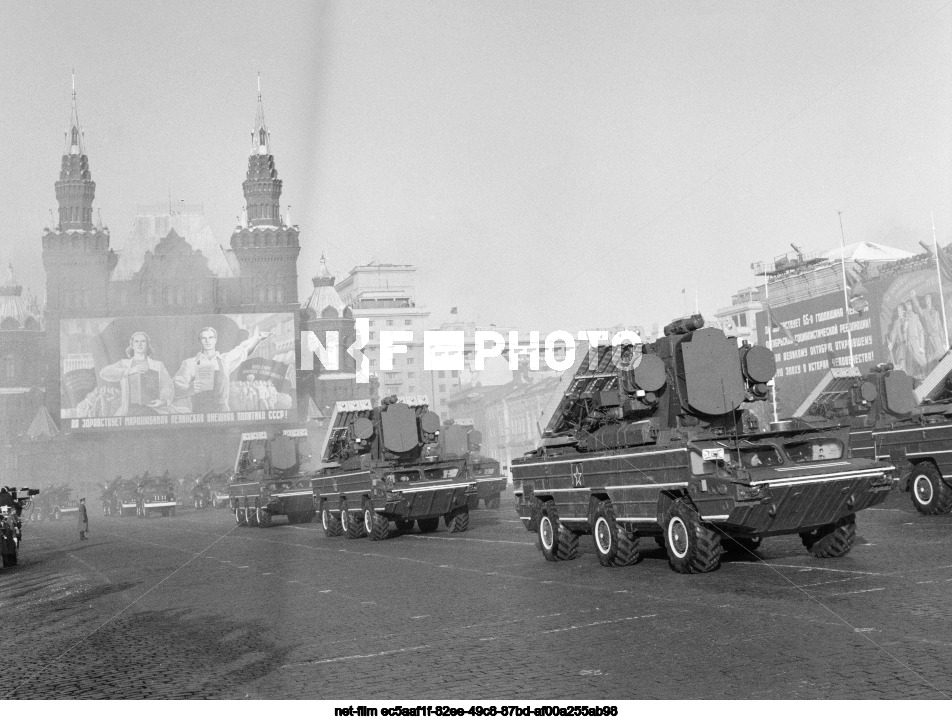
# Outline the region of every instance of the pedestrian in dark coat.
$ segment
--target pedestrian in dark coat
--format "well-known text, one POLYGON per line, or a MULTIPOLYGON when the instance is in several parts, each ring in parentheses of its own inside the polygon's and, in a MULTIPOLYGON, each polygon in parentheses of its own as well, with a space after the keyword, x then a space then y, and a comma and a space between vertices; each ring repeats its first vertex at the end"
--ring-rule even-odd
POLYGON ((81 498, 79 502, 78 517, 78 523, 80 539, 84 541, 87 540, 86 535, 89 531, 87 510, 85 506, 85 498, 81 498))

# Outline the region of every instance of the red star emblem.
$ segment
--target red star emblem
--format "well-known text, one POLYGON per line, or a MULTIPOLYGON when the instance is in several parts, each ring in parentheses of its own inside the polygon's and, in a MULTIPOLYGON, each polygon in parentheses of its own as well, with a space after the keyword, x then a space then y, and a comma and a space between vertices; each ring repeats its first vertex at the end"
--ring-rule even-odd
POLYGON ((573 486, 578 488, 583 486, 583 478, 582 469, 580 464, 572 464, 571 474, 573 481, 573 486))

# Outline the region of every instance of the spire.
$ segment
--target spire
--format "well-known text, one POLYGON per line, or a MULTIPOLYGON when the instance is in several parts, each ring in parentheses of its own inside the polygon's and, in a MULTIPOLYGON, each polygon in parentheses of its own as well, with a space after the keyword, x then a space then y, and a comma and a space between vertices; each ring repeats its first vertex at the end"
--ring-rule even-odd
POLYGON ((72 77, 71 115, 70 122, 66 132, 66 145, 62 160, 59 179, 55 184, 59 210, 58 229, 62 231, 71 230, 93 230, 92 205, 95 194, 95 184, 92 180, 84 144, 84 137, 78 118, 75 83, 75 72, 72 77))
POLYGON ((270 147, 270 135, 268 131, 264 115, 261 91, 260 71, 257 79, 258 89, 256 115, 254 127, 252 134, 252 154, 263 155, 267 156, 271 154, 270 147))
POLYGON ((330 272, 327 266, 325 255, 322 253, 320 261, 319 273, 312 279, 313 284, 315 287, 326 286, 333 286, 335 279, 330 272))
POLYGON ((77 107, 75 83, 75 70, 72 73, 72 91, 71 114, 70 121, 65 134, 65 155, 85 155, 83 132, 79 123, 77 107))

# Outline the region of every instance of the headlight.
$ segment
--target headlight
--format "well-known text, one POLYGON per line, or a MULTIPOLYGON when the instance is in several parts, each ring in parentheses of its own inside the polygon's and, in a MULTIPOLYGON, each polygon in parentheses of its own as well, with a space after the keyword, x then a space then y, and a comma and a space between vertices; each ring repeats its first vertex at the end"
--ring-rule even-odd
POLYGON ((758 486, 748 486, 739 484, 735 484, 737 496, 737 500, 750 500, 760 498, 762 494, 762 489, 758 486))

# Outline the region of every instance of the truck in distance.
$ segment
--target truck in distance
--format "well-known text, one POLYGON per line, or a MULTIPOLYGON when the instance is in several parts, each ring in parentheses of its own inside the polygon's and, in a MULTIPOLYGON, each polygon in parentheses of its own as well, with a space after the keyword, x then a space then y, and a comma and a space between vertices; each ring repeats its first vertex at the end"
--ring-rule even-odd
POLYGON ((270 526, 274 516, 286 516, 289 523, 310 523, 316 514, 308 466, 311 459, 306 428, 273 431, 248 432, 241 435, 232 481, 228 487, 232 510, 239 525, 270 526))
POLYGON ((476 485, 476 494, 469 496, 469 510, 477 509, 481 500, 487 509, 498 509, 500 504, 500 496, 507 486, 507 477, 501 473, 499 462, 490 457, 481 455, 482 434, 475 429, 473 421, 469 419, 448 420, 443 426, 439 440, 440 454, 443 458, 463 458, 467 460, 466 471, 476 485))
POLYGON ((335 405, 323 447, 322 470, 313 477, 313 487, 326 536, 344 535, 352 539, 366 536, 375 542, 391 536, 391 522, 400 531, 410 531, 416 523, 422 534, 437 530, 441 516, 450 532, 464 532, 469 526, 469 499, 476 494, 476 485, 466 472, 466 449, 451 458, 441 456, 439 439, 441 429, 440 416, 428 410, 426 396, 397 397, 392 395, 375 408, 369 400, 339 401, 335 405))

